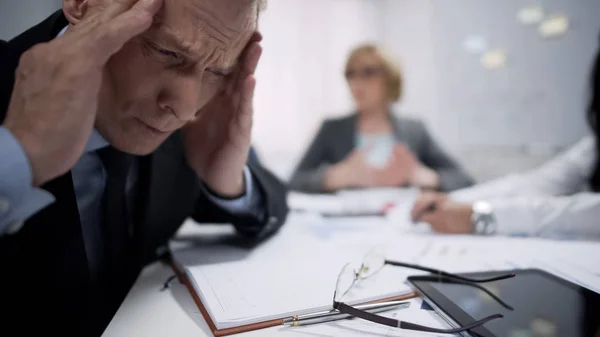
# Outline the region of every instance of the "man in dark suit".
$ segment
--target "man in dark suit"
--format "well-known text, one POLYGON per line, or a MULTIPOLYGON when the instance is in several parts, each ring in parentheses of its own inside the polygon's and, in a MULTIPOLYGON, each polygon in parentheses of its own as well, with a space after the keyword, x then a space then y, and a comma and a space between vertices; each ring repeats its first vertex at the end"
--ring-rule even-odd
POLYGON ((98 336, 105 329, 143 266, 155 259, 186 218, 192 216, 199 222, 228 222, 250 240, 260 240, 278 229, 286 218, 285 189, 274 176, 256 163, 248 160, 253 109, 254 73, 261 51, 257 22, 261 0, 63 0, 63 9, 13 40, 0 43, 0 261, 0 336, 49 334, 98 336))

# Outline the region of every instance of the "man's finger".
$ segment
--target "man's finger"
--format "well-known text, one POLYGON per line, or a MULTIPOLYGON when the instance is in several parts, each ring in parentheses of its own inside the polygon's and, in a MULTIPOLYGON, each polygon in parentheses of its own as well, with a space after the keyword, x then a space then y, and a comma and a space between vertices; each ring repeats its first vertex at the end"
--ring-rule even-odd
POLYGON ((101 22, 107 22, 113 19, 131 9, 136 3, 141 2, 145 2, 142 0, 110 0, 110 4, 105 7, 100 14, 99 18, 101 22))
POLYGON ((255 31, 251 37, 249 41, 250 43, 255 42, 261 42, 263 40, 263 36, 260 32, 256 31, 255 31))
POLYGON ((251 129, 253 118, 253 101, 254 93, 256 85, 256 80, 253 75, 249 75, 243 84, 241 90, 240 103, 240 107, 238 110, 236 118, 238 126, 243 130, 247 130, 251 129))
POLYGON ((260 57, 262 53, 262 49, 261 45, 257 42, 252 42, 246 50, 244 57, 242 61, 242 66, 240 70, 239 79, 242 82, 238 85, 243 85, 243 84, 247 77, 254 74, 256 70, 260 57))
MULTIPOLYGON (((248 78, 254 74, 259 60, 262 53, 262 48, 258 42, 254 42, 248 46, 243 55, 242 63, 238 69, 236 77, 232 78, 227 89, 228 94, 232 94, 237 91, 241 91, 246 82, 248 78)), ((232 102, 237 106, 239 101, 232 102)))
POLYGON ((113 19, 102 24, 95 29, 90 40, 102 61, 105 62, 115 53, 123 47, 123 45, 136 36, 147 30, 152 24, 154 16, 162 6, 163 0, 121 0, 121 5, 113 4, 113 6, 119 6, 111 15, 126 7, 125 3, 134 2, 133 6, 113 19))
POLYGON ((89 34, 97 30, 102 24, 110 21, 129 10, 137 2, 142 0, 103 0, 109 4, 103 5, 99 5, 91 9, 89 13, 87 13, 83 20, 77 24, 74 28, 69 31, 77 33, 88 38, 89 38, 89 34))
POLYGON ((262 49, 261 45, 257 42, 251 42, 247 47, 243 53, 242 56, 238 81, 240 81, 239 86, 243 83, 248 76, 254 74, 258 64, 258 62, 262 53, 262 49))

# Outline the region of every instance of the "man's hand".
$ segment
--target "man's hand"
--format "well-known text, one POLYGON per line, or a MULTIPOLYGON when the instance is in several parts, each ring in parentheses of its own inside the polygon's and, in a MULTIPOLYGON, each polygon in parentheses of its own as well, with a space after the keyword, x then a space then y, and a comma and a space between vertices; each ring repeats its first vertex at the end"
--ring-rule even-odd
POLYGON ((120 0, 110 3, 103 11, 92 14, 70 29, 66 34, 47 43, 37 45, 23 54, 16 72, 15 84, 4 125, 20 143, 28 158, 31 168, 34 185, 40 185, 70 170, 81 156, 93 129, 98 102, 98 93, 101 86, 103 69, 110 57, 121 49, 126 42, 149 28, 152 23, 154 15, 162 5, 162 0, 120 0))
POLYGON ((256 82, 254 75, 262 50, 259 42, 263 39, 259 33, 255 33, 243 53, 239 67, 228 77, 224 90, 214 98, 199 112, 197 117, 183 128, 183 132, 186 157, 189 164, 210 188, 221 196, 230 197, 236 197, 242 195, 245 191, 243 172, 247 159, 250 146, 253 116, 253 99, 256 82))
POLYGON ((429 223, 435 231, 442 233, 455 234, 472 234, 474 230, 471 220, 472 214, 472 205, 457 202, 449 198, 447 195, 438 193, 426 193, 419 197, 416 202, 410 214, 414 220, 429 223))

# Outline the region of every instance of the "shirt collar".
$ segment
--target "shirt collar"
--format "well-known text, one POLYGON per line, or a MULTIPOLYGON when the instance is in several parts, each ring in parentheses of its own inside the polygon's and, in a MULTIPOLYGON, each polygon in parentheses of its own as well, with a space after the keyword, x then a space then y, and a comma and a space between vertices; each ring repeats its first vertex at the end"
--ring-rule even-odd
POLYGON ((99 132, 95 129, 93 129, 92 133, 86 145, 85 150, 86 153, 95 151, 110 145, 99 132))
POLYGON ((66 26, 58 33, 57 37, 59 37, 63 35, 66 31, 68 29, 68 25, 66 26))
MULTIPOLYGON (((85 148, 85 152, 92 152, 100 149, 104 147, 109 146, 109 144, 96 129, 93 129, 92 133, 87 143, 85 148)), ((63 35, 67 30, 68 29, 68 25, 67 25, 58 33, 57 37, 59 37, 63 35)))

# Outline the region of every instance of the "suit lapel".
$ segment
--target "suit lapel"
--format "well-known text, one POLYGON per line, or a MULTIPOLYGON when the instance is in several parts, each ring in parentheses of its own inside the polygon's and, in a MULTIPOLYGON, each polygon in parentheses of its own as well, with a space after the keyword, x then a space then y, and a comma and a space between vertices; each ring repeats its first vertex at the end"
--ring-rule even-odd
POLYGON ((334 138, 335 150, 333 163, 336 163, 342 160, 349 154, 353 151, 356 145, 356 139, 357 119, 356 115, 352 115, 340 121, 337 134, 335 140, 334 138))
POLYGON ((394 116, 391 112, 389 114, 390 122, 393 128, 394 135, 397 142, 404 143, 408 140, 407 139, 406 131, 403 124, 399 122, 399 119, 394 116))

